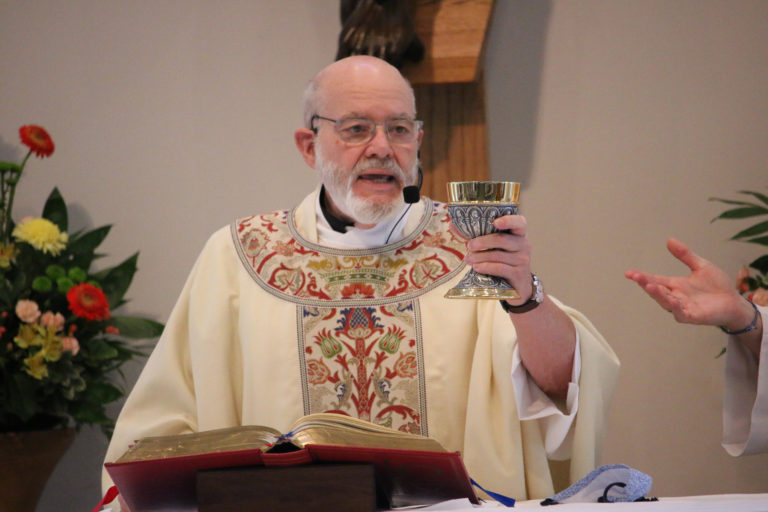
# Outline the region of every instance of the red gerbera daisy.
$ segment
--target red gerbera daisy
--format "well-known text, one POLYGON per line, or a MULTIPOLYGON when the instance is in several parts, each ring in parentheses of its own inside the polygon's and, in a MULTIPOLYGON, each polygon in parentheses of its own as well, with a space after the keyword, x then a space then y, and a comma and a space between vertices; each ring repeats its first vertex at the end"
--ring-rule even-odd
POLYGON ((37 125, 25 125, 20 128, 19 132, 22 143, 29 147, 31 151, 35 153, 38 157, 43 158, 52 154, 55 146, 50 136, 45 129, 37 125))
POLYGON ((70 309, 76 316, 90 320, 104 320, 110 318, 109 305, 107 299, 102 290, 88 283, 83 283, 72 287, 67 294, 70 309))

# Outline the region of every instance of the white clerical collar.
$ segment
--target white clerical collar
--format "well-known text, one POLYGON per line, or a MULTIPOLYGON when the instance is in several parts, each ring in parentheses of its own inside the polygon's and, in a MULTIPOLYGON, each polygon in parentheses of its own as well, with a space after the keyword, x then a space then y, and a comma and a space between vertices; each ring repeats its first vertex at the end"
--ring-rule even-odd
POLYGON ((380 247, 401 240, 403 236, 405 221, 402 217, 409 205, 405 204, 397 214, 385 221, 377 224, 371 229, 361 229, 349 226, 344 234, 333 230, 324 215, 320 205, 320 194, 318 194, 315 203, 315 210, 318 238, 318 244, 338 249, 368 249, 380 247), (386 241, 389 236, 389 242, 386 241))

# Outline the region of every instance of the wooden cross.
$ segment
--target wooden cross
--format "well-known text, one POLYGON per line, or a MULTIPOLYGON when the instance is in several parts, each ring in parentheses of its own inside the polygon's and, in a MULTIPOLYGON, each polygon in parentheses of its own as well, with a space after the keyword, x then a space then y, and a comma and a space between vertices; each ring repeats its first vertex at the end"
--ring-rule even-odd
POLYGON ((422 194, 443 202, 447 199, 446 182, 454 181, 489 180, 489 172, 483 70, 484 47, 494 0, 417 0, 414 29, 426 47, 425 58, 417 64, 407 63, 403 68, 403 74, 413 83, 419 116, 425 123, 425 133, 421 148, 421 157, 424 174, 422 194))

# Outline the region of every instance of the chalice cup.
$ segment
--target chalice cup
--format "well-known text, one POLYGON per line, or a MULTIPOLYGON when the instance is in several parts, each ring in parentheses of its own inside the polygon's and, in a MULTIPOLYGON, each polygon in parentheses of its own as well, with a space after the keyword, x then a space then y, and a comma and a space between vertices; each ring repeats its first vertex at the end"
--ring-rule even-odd
MULTIPOLYGON (((448 182, 449 202, 447 206, 449 216, 455 228, 465 237, 470 239, 500 231, 493 226, 493 221, 498 217, 517 213, 520 184, 516 182, 476 181, 448 182)), ((519 298, 519 293, 503 278, 479 273, 471 268, 456 286, 446 293, 445 298, 483 298, 500 300, 519 298)))

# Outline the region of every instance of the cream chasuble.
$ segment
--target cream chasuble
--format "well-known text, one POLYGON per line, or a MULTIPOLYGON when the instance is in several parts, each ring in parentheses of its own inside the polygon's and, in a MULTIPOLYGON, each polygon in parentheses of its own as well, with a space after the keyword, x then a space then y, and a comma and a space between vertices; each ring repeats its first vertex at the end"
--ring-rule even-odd
MULTIPOLYGON (((452 231, 445 206, 425 198, 413 208, 404 230, 406 236, 394 243, 370 250, 331 249, 317 244, 316 191, 293 210, 248 217, 216 232, 209 240, 196 263, 156 347, 121 412, 106 460, 116 460, 135 439, 151 435, 175 434, 245 424, 269 425, 283 431, 301 415, 317 412, 338 412, 439 440, 447 449, 461 451, 470 476, 486 489, 519 499, 544 498, 554 491, 538 421, 519 421, 510 374, 516 333, 512 322, 496 301, 444 299, 444 295, 464 274, 465 240, 452 231)), ((570 473, 572 483, 596 466, 609 400, 620 365, 614 353, 590 322, 576 310, 560 305, 573 321, 580 339, 581 365, 579 408, 575 423, 570 473)))

